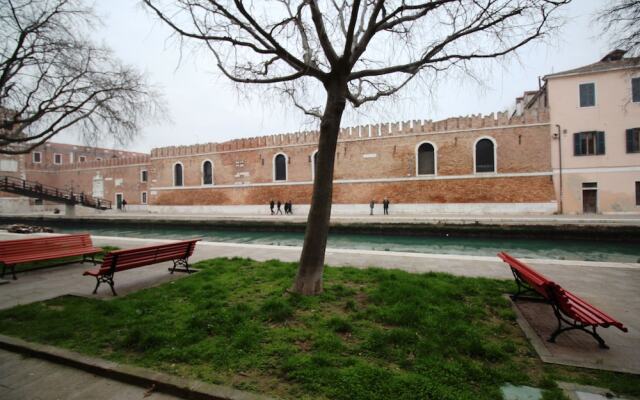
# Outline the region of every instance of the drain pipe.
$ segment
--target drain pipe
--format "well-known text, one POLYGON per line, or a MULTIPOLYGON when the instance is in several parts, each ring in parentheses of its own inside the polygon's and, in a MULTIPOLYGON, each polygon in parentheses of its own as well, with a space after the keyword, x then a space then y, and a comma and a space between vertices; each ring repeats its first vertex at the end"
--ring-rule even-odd
POLYGON ((558 139, 559 157, 559 214, 562 215, 563 213, 563 186, 562 165, 562 147, 561 142, 562 144, 561 133, 561 128, 559 124, 556 124, 557 132, 554 137, 558 139))

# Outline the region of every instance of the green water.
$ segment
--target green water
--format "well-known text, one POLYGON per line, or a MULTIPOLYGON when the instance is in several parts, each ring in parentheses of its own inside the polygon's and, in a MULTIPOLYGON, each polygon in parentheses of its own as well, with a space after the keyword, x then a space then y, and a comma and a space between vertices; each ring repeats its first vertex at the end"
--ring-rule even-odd
MULTIPOLYGON (((360 234, 330 234, 328 247, 335 248, 404 252, 446 254, 482 256, 494 256, 501 251, 506 251, 517 257, 595 261, 625 262, 640 263, 640 246, 636 243, 564 240, 486 238, 402 236, 368 235, 360 234)), ((90 226, 66 226, 55 229, 64 232, 90 232, 95 235, 125 237, 182 239, 196 237, 200 237, 207 241, 289 246, 302 246, 304 234, 296 232, 271 232, 216 230, 211 229, 155 226, 141 227, 90 226)))

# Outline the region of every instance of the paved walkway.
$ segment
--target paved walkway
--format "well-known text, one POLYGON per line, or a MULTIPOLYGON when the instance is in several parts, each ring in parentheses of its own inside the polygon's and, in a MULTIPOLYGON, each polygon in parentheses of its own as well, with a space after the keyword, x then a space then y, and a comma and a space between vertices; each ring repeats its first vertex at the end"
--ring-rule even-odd
POLYGON ((94 375, 83 371, 40 359, 28 357, 0 349, 0 399, 7 400, 70 400, 74 399, 83 400, 87 399, 98 400, 166 400, 179 398, 160 393, 149 392, 145 389, 94 375))
MULTIPOLYGON (((368 215, 368 209, 361 214, 343 215, 332 215, 331 224, 373 223, 410 224, 431 224, 435 223, 468 224, 543 225, 589 225, 640 226, 640 214, 620 215, 550 215, 524 214, 520 215, 506 214, 501 215, 483 214, 472 215, 466 214, 393 214, 385 216, 380 213, 372 216, 368 215)), ((79 210, 74 218, 107 219, 120 219, 178 221, 258 221, 263 222, 270 221, 300 223, 306 222, 307 218, 306 214, 282 215, 270 215, 266 205, 264 214, 191 214, 187 213, 173 214, 161 214, 145 212, 124 212, 113 210, 98 212, 91 210, 79 210)), ((20 213, 16 214, 2 213, 3 217, 40 217, 60 219, 66 218, 63 214, 56 215, 49 212, 41 213, 20 213)))

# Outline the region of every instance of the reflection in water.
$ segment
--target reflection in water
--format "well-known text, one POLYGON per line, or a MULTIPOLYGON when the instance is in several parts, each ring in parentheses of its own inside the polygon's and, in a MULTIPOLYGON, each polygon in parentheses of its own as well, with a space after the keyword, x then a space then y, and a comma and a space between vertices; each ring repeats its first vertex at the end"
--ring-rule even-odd
MULTIPOLYGON (((328 247, 370 250, 486 256, 493 256, 500 251, 506 251, 517 257, 597 261, 628 262, 640 262, 640 246, 636 243, 602 242, 591 241, 527 239, 438 237, 367 235, 361 234, 333 234, 329 236, 328 247)), ((206 228, 162 227, 155 226, 143 227, 124 227, 85 225, 80 226, 66 225, 56 229, 62 232, 90 232, 95 235, 137 237, 173 238, 178 239, 200 237, 207 241, 292 246, 301 246, 303 242, 303 233, 293 232, 274 232, 211 230, 206 228)))

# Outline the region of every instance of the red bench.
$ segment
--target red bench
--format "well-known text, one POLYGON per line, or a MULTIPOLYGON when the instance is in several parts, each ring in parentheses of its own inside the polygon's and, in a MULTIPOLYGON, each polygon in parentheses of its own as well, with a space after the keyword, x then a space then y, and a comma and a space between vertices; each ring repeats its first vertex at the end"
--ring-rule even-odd
POLYGON ((149 265, 167 261, 173 261, 173 268, 169 269, 172 274, 176 271, 192 272, 189 268, 188 259, 193 253, 196 243, 199 239, 193 239, 166 244, 150 246, 138 248, 113 251, 106 254, 100 267, 83 272, 83 276, 94 276, 97 281, 93 294, 95 294, 99 286, 102 282, 108 283, 114 296, 118 294, 115 291, 113 277, 116 272, 149 265))
POLYGON ((544 276, 522 262, 502 251, 498 256, 510 266, 518 287, 518 292, 511 297, 516 301, 522 293, 529 291, 538 293, 544 301, 550 304, 558 321, 558 326, 547 341, 555 342, 557 336, 564 332, 576 329, 581 330, 589 334, 597 340, 601 348, 608 348, 604 340, 596 332, 597 327, 607 328, 613 326, 624 332, 629 331, 623 324, 603 312, 544 276), (568 326, 563 327, 563 323, 568 326))
POLYGON ((90 235, 87 232, 82 234, 75 234, 4 241, 0 241, 0 262, 3 266, 2 275, 3 278, 7 268, 11 269, 14 281, 16 279, 15 270, 15 266, 22 263, 56 259, 70 257, 83 256, 82 263, 86 260, 88 255, 95 264, 94 256, 103 250, 93 246, 90 235))

